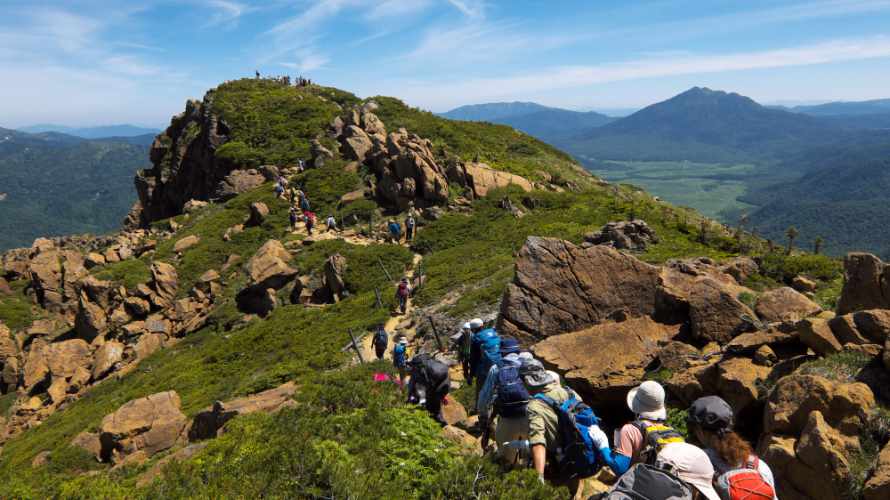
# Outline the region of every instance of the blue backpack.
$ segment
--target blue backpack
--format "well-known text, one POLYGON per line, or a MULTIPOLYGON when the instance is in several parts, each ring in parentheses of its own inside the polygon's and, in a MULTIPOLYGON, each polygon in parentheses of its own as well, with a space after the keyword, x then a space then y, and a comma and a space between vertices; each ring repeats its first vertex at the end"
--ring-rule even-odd
POLYGON ((528 391, 519 374, 519 364, 504 362, 499 366, 497 385, 497 394, 495 402, 495 407, 499 415, 509 418, 521 417, 526 415, 527 405, 530 398, 528 391))
POLYGON ((405 367, 406 363, 406 358, 405 360, 406 352, 406 346, 401 344, 397 344, 393 350, 393 363, 395 367, 400 368, 405 367))
POLYGON ((479 364, 476 368, 476 372, 482 383, 492 367, 501 362, 500 349, 500 338, 494 329, 488 328, 477 333, 474 340, 479 346, 481 353, 481 357, 479 364))
POLYGON ((552 455, 558 459, 558 470, 566 474, 571 478, 585 478, 594 475, 601 467, 598 453, 589 435, 589 430, 591 426, 599 424, 599 420, 591 408, 582 401, 577 395, 570 391, 570 397, 561 404, 542 394, 537 394, 533 397, 547 403, 556 413, 558 417, 559 440, 558 451, 552 455))

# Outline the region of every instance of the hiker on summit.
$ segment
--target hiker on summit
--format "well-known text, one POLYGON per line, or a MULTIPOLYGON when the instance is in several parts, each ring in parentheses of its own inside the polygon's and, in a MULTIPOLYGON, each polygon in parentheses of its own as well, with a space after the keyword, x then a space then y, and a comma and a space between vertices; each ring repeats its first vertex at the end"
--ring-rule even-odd
POLYGON ((717 395, 698 398, 689 408, 687 422, 689 430, 703 447, 715 471, 714 484, 721 498, 732 500, 745 498, 751 500, 777 500, 774 477, 770 467, 755 455, 750 444, 733 430, 733 411, 729 404, 717 395))
POLYGON ((405 314, 407 310, 407 303, 410 296, 411 290, 408 279, 403 277, 400 281, 396 288, 396 298, 398 302, 398 308, 401 314, 405 314))
POLYGON ((408 354, 407 337, 401 336, 393 348, 392 357, 394 367, 399 371, 399 383, 401 387, 404 387, 405 379, 407 375, 406 373, 408 354))
POLYGON ((388 345, 389 339, 388 333, 387 333, 383 324, 380 324, 374 336, 372 341, 376 356, 378 360, 382 360, 384 357, 386 349, 388 345))
MULTIPOLYGON (((510 337, 501 338, 500 351, 501 359, 499 363, 491 367, 481 390, 477 404, 477 410, 479 417, 479 425, 483 432, 482 448, 487 449, 491 425, 497 417, 495 428, 495 443, 501 443, 528 438, 528 421, 526 411, 530 396, 519 374, 522 363, 533 359, 529 352, 520 352, 519 341, 510 337)), ((519 466, 519 456, 515 449, 502 448, 498 450, 503 464, 507 467, 519 466)))
POLYGON ((393 243, 400 243, 401 239, 401 226, 394 219, 390 219, 387 226, 389 233, 391 239, 393 243))
POLYGON ((591 438, 600 451, 603 461, 617 475, 621 475, 628 471, 634 463, 653 463, 656 455, 666 444, 685 441, 683 437, 671 427, 666 425, 667 413, 665 405, 665 392, 663 387, 655 381, 645 381, 639 386, 628 392, 627 399, 628 408, 636 415, 636 419, 620 428, 616 433, 614 450, 609 447, 607 438, 601 430, 591 434, 591 438))

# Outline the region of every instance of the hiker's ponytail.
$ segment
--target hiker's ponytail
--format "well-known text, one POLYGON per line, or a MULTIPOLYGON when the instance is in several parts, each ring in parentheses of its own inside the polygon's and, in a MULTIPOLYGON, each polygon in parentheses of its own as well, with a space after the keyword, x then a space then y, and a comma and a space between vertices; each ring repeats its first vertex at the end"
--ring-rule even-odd
POLYGON ((753 452, 752 446, 743 438, 734 431, 730 430, 726 430, 721 436, 715 433, 711 433, 713 437, 712 442, 713 447, 722 460, 731 466, 735 467, 739 464, 744 464, 753 452))

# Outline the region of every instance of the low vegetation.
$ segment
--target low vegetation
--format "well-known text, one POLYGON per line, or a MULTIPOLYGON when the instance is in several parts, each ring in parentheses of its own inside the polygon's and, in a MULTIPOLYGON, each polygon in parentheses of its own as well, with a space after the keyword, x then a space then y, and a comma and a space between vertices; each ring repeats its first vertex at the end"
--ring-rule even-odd
POLYGON ((32 300, 24 293, 28 282, 25 280, 19 280, 9 283, 13 293, 7 296, 0 295, 0 319, 6 326, 12 330, 16 330, 24 328, 31 324, 34 319, 34 314, 32 310, 32 300))

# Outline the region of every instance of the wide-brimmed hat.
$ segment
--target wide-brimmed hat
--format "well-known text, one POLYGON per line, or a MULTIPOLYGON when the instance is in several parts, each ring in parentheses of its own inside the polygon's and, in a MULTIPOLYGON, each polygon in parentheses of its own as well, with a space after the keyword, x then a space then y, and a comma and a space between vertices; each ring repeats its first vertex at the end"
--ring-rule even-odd
POLYGON ((717 432, 731 429, 733 425, 733 410, 727 402, 718 396, 705 396, 694 401, 688 411, 688 421, 699 426, 703 429, 717 432))
POLYGON ((643 418, 654 420, 665 420, 667 416, 665 405, 665 390, 660 384, 654 381, 646 381, 628 392, 627 399, 628 406, 633 413, 643 418))
POLYGON ((674 472, 678 477, 695 488, 709 500, 720 500, 720 497, 712 485, 713 478, 715 471, 707 454, 700 448, 691 444, 683 442, 676 442, 665 445, 658 454, 656 464, 674 472))
POLYGON ((526 385, 530 389, 541 388, 552 384, 558 380, 551 373, 544 369, 540 361, 532 359, 523 362, 520 368, 520 372, 526 385))
POLYGON ((408 341, 407 342, 407 338, 403 337, 399 339, 398 343, 402 345, 407 345, 408 341))
POLYGON ((470 320, 469 324, 471 329, 476 329, 481 328, 485 325, 484 324, 483 320, 480 318, 475 318, 471 320, 470 320))

